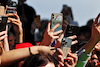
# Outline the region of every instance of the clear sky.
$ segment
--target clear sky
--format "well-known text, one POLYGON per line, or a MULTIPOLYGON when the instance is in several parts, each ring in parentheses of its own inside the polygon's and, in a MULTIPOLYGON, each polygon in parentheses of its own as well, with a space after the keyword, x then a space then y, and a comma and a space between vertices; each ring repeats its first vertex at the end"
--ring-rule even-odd
MULTIPOLYGON (((46 18, 50 20, 52 12, 53 13, 60 13, 62 9, 63 5, 64 4, 65 4, 71 7, 72 9, 73 14, 74 18, 74 21, 77 21, 79 25, 80 26, 81 26, 85 25, 88 20, 92 18, 96 18, 96 17, 100 11, 100 0, 27 0, 26 3, 31 6, 35 9, 37 14, 40 15, 41 15, 41 19, 42 19, 46 18)), ((16 1, 18 0, 14 0, 12 1, 16 1)))

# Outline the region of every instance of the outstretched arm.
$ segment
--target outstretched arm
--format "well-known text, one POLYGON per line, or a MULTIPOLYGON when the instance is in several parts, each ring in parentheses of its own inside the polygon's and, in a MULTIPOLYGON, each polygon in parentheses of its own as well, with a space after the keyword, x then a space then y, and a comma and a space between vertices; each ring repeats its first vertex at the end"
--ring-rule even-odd
MULTIPOLYGON (((15 49, 2 54, 0 57, 0 67, 4 66, 8 66, 22 60, 27 57, 30 56, 30 52, 31 50, 32 55, 34 55, 40 53, 49 54, 53 56, 55 56, 54 54, 57 52, 60 52, 57 54, 56 55, 57 58, 58 56, 57 60, 59 57, 59 55, 62 56, 62 52, 61 49, 53 50, 50 49, 56 49, 54 47, 40 46, 32 46, 34 47, 30 47, 30 50, 29 52, 29 48, 15 49)), ((59 59, 59 61, 60 61, 60 60, 59 59)))
POLYGON ((92 32, 91 38, 90 39, 87 43, 83 48, 84 48, 86 53, 89 54, 97 43, 100 41, 100 21, 99 23, 97 22, 100 15, 100 13, 96 19, 93 19, 92 32))

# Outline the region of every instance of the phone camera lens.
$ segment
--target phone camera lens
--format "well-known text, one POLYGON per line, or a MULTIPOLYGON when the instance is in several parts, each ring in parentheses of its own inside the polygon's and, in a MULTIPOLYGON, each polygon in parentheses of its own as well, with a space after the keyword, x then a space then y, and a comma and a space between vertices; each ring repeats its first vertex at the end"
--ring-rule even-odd
POLYGON ((55 16, 51 17, 54 18, 54 17, 55 16))

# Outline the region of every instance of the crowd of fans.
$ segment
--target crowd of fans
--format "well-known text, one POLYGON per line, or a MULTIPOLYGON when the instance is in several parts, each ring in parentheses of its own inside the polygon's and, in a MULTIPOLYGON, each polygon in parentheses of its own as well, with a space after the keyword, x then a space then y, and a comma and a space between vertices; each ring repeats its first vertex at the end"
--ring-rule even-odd
POLYGON ((10 0, 0 0, 0 23, 1 25, 4 21, 4 20, 6 21, 5 30, 2 30, 2 27, 0 27, 1 28, 0 33, 0 67, 100 67, 100 26, 100 22, 98 22, 98 21, 100 14, 97 17, 97 18, 89 20, 85 26, 79 27, 77 22, 74 21, 74 18, 72 12, 71 7, 67 6, 68 5, 63 5, 63 8, 61 12, 63 15, 63 29, 56 32, 53 31, 58 27, 59 27, 59 24, 55 25, 52 29, 50 26, 51 26, 51 21, 47 20, 40 20, 40 23, 36 22, 34 18, 35 18, 38 16, 33 8, 23 3, 27 0, 18 0, 18 4, 15 4, 15 6, 12 5, 16 2, 14 2, 10 0), (64 37, 72 39, 71 47, 70 51, 67 56, 63 59, 63 54, 64 54, 61 48, 62 44, 62 40, 64 37), (10 7, 12 11, 16 11, 14 12, 7 12, 7 11, 9 7, 10 7), (13 10, 14 6, 17 9, 13 10), (54 44, 52 47, 51 44, 54 44), (7 19, 7 21, 5 20, 7 19), (5 18, 6 16, 6 19, 5 18))

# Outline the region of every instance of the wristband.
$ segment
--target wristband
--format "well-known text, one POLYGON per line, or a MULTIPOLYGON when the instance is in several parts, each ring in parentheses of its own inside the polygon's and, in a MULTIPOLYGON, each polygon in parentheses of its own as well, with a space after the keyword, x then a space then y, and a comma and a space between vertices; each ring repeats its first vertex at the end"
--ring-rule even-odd
POLYGON ((29 52, 31 56, 32 54, 30 47, 29 46, 29 52))

